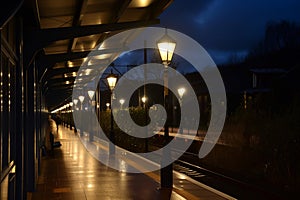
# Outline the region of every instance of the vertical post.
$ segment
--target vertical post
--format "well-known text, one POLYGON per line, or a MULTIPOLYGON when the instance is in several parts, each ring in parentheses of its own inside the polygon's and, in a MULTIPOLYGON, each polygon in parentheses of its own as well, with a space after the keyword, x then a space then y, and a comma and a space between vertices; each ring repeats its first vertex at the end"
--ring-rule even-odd
POLYGON ((16 72, 16 120, 17 124, 16 135, 16 199, 23 199, 23 195, 24 181, 23 179, 24 175, 24 122, 23 124, 24 116, 24 108, 22 103, 24 99, 24 89, 23 91, 24 85, 23 66, 23 24, 21 18, 22 17, 18 17, 17 24, 17 28, 18 30, 16 31, 17 35, 17 56, 19 59, 18 63, 17 61, 16 72))
MULTIPOLYGON (((147 72, 147 68, 145 65, 144 70, 144 97, 146 97, 146 88, 147 72)), ((144 42, 144 64, 147 64, 147 50, 146 47, 147 49, 146 39, 144 42)), ((145 114, 145 127, 147 123, 147 111, 146 100, 144 104, 145 114)), ((148 152, 148 137, 146 137, 145 140, 145 152, 148 152)), ((146 131, 146 136, 148 136, 148 130, 146 130, 147 132, 146 131)))
POLYGON ((26 189, 25 191, 29 192, 34 191, 35 187, 35 179, 36 181, 35 172, 35 150, 34 145, 35 147, 34 140, 35 142, 34 128, 34 124, 32 123, 34 120, 34 67, 35 69, 34 63, 29 66, 28 66, 25 73, 26 73, 26 83, 25 88, 26 102, 26 106, 25 111, 26 109, 25 126, 26 133, 25 142, 25 167, 24 165, 25 171, 25 185, 26 189))
POLYGON ((111 106, 111 110, 110 114, 111 120, 110 118, 111 125, 110 136, 109 151, 110 155, 114 154, 115 152, 115 144, 114 146, 115 139, 113 127, 113 113, 112 106, 114 95, 114 89, 116 85, 117 79, 118 77, 112 73, 112 70, 111 73, 107 78, 108 85, 111 92, 111 97, 110 95, 111 101, 110 100, 111 106))
MULTIPOLYGON (((169 103, 168 84, 168 67, 166 64, 164 72, 164 105, 167 112, 167 119, 165 123, 164 130, 164 144, 162 160, 162 165, 164 165, 164 162, 169 160, 170 156, 171 158, 171 153, 169 148, 166 148, 167 143, 168 145, 169 137, 169 122, 170 124, 169 103)), ((161 188, 164 189, 169 189, 173 187, 173 168, 172 163, 161 169, 160 177, 161 179, 161 188)))
POLYGON ((111 125, 110 132, 110 137, 109 150, 109 154, 111 155, 115 154, 115 144, 114 146, 115 140, 114 129, 113 124, 114 126, 113 112, 112 108, 113 94, 113 90, 111 90, 111 100, 110 104, 111 102, 110 117, 110 124, 111 122, 110 127, 111 125))
POLYGON ((93 125, 93 118, 92 120, 93 115, 92 117, 93 111, 93 102, 91 98, 90 101, 90 105, 91 103, 90 110, 90 116, 89 114, 90 118, 90 124, 89 137, 89 141, 92 142, 93 142, 94 138, 93 140, 94 137, 93 128, 94 123, 93 125))
POLYGON ((170 101, 168 93, 168 71, 167 69, 172 59, 173 54, 176 46, 176 42, 167 34, 167 29, 164 31, 166 31, 163 37, 157 41, 157 44, 162 61, 162 62, 165 66, 164 73, 164 100, 165 108, 167 112, 167 117, 164 128, 164 145, 162 159, 162 166, 166 166, 167 167, 162 168, 160 173, 161 177, 161 188, 171 189, 173 185, 173 171, 172 162, 171 164, 165 163, 163 162, 168 162, 171 157, 171 150, 167 145, 169 141, 169 129, 170 121, 172 116, 170 116, 170 101))
POLYGON ((69 110, 69 114, 70 126, 70 130, 72 130, 73 125, 72 121, 72 117, 73 113, 72 114, 73 106, 73 102, 70 102, 69 110))

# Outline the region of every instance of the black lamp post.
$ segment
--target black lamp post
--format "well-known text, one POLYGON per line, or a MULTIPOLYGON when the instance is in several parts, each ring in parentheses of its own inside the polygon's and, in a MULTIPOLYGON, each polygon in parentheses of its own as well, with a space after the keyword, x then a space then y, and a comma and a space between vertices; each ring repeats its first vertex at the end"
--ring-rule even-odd
MULTIPOLYGON (((111 114, 110 112, 111 118, 110 136, 110 140, 109 153, 111 155, 115 154, 115 144, 114 146, 115 139, 113 127, 113 112, 111 107, 111 114)), ((108 75, 107 78, 106 77, 111 93, 111 103, 110 103, 112 106, 113 96, 113 91, 116 85, 116 84, 118 77, 114 74, 112 73, 108 75)))
POLYGON ((70 130, 72 130, 73 123, 72 122, 72 118, 73 106, 73 102, 70 102, 69 105, 69 109, 70 107, 69 111, 70 115, 69 113, 70 117, 70 130))
MULTIPOLYGON (((145 126, 146 126, 148 117, 146 116, 148 116, 147 113, 147 105, 146 107, 147 97, 145 96, 144 95, 141 99, 143 103, 144 113, 145 126)), ((145 152, 148 152, 148 137, 146 137, 145 140, 145 152)), ((146 130, 147 131, 146 133, 148 136, 148 131, 146 130)))
MULTIPOLYGON (((182 87, 177 90, 177 91, 179 95, 180 99, 179 98, 180 109, 182 107, 183 97, 184 94, 186 90, 184 90, 186 89, 182 87)), ((184 129, 180 128, 180 133, 183 134, 183 130, 184 129)))
MULTIPOLYGON (((77 105, 79 100, 78 99, 74 99, 73 102, 74 107, 73 108, 73 112, 77 112, 77 108, 78 110, 77 105)), ((75 125, 75 122, 74 124, 74 132, 77 133, 77 129, 75 125)), ((74 118, 74 120, 75 120, 75 119, 74 118)))
POLYGON ((78 97, 79 100, 81 104, 80 111, 81 109, 81 112, 80 119, 81 117, 80 122, 80 136, 83 136, 83 130, 84 132, 83 127, 82 125, 84 124, 82 124, 83 118, 83 111, 82 113, 83 109, 83 104, 85 97, 82 95, 78 97))
MULTIPOLYGON (((169 128, 170 120, 169 113, 170 110, 168 90, 168 66, 171 62, 172 57, 176 46, 176 42, 167 34, 167 29, 163 37, 157 41, 157 44, 162 61, 165 67, 164 74, 164 105, 167 112, 167 117, 168 115, 166 122, 164 126, 164 145, 168 145, 169 135, 169 128)), ((172 188, 173 186, 173 170, 172 163, 161 169, 160 177, 161 179, 161 187, 162 189, 167 188, 172 188)), ((171 155, 170 149, 168 149, 164 148, 162 160, 162 164, 167 157, 168 159, 171 155)))
POLYGON ((93 99, 95 92, 96 91, 90 90, 88 92, 88 96, 89 96, 91 107, 90 105, 90 110, 91 114, 90 117, 90 121, 89 136, 89 141, 92 142, 93 140, 93 133, 94 135, 93 130, 93 124, 94 126, 92 118, 93 106, 93 99))

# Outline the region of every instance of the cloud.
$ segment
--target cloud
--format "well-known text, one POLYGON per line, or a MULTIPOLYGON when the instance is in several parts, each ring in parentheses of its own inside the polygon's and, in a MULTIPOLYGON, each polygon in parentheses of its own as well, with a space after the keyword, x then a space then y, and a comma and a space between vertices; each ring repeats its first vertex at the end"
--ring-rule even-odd
POLYGON ((251 48, 259 42, 264 37, 265 26, 267 22, 285 20, 296 22, 300 22, 300 13, 298 10, 300 6, 300 1, 296 0, 242 0, 210 0, 198 1, 187 0, 183 1, 174 1, 172 5, 161 15, 161 21, 162 25, 182 32, 190 36, 196 40, 208 50, 234 52, 245 51, 251 48))

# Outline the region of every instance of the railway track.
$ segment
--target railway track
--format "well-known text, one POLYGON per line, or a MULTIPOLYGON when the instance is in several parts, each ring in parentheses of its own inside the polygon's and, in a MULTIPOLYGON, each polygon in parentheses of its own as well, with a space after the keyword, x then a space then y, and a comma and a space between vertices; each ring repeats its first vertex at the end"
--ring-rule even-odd
POLYGON ((249 200, 256 200, 260 199, 265 200, 280 200, 284 199, 284 198, 262 188, 224 175, 196 165, 195 165, 183 160, 176 160, 173 165, 173 169, 178 172, 182 173, 199 182, 204 184, 217 190, 225 193, 238 199, 249 200))

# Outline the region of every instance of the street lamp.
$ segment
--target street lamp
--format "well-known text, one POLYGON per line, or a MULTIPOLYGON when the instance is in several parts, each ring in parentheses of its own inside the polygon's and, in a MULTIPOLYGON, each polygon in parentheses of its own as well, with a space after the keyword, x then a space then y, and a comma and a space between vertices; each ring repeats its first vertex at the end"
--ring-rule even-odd
POLYGON ((146 96, 143 96, 141 100, 142 100, 144 107, 145 108, 146 108, 146 104, 147 98, 146 96))
POLYGON ((109 110, 110 103, 106 103, 107 110, 109 110))
POLYGON ((88 94, 90 101, 91 106, 90 109, 91 112, 90 117, 90 124, 91 122, 89 133, 89 141, 92 142, 93 140, 93 127, 92 118, 93 104, 93 100, 92 102, 95 92, 96 91, 90 90, 89 89, 88 94))
MULTIPOLYGON (((167 115, 169 114, 169 105, 168 84, 168 66, 171 62, 176 45, 176 44, 175 40, 170 37, 167 33, 167 28, 164 36, 157 41, 157 45, 162 61, 163 65, 165 66, 164 75, 164 105, 167 112, 167 115)), ((161 188, 172 188, 173 184, 173 173, 172 164, 169 164, 169 165, 163 168, 161 168, 161 174, 160 172, 161 180, 161 188)), ((167 145, 169 136, 169 125, 170 123, 167 116, 166 123, 165 121, 164 129, 165 145, 167 145)), ((167 152, 163 152, 163 155, 162 162, 164 162, 164 157, 167 158, 171 156, 169 150, 164 150, 167 152)))
POLYGON ((81 103, 81 111, 82 109, 82 105, 85 98, 85 97, 81 95, 81 96, 78 97, 78 98, 81 103))
MULTIPOLYGON (((82 113, 83 107, 83 102, 85 98, 85 97, 81 95, 81 96, 78 97, 78 98, 81 103, 81 108, 80 106, 81 113, 80 117, 81 115, 81 121, 80 119, 81 123, 80 121, 81 125, 83 123, 82 120, 84 119, 83 116, 83 111, 82 113)), ((83 130, 84 129, 80 128, 80 136, 84 135, 83 134, 83 130)))
POLYGON ((163 64, 167 67, 171 62, 176 45, 176 44, 175 40, 170 37, 167 33, 167 28, 166 31, 163 37, 157 41, 157 44, 162 61, 163 64))
POLYGON ((123 106, 123 105, 125 102, 125 100, 124 99, 120 99, 119 102, 121 105, 121 111, 123 106))
POLYGON ((70 109, 69 108, 70 115, 69 113, 70 117, 70 130, 72 130, 72 127, 75 125, 71 122, 73 122, 72 119, 73 106, 73 102, 71 102, 73 101, 69 102, 70 107, 69 105, 70 109))
MULTIPOLYGON (((144 115, 145 125, 146 127, 147 120, 148 116, 147 118, 146 105, 147 97, 145 96, 144 95, 141 99, 143 103, 144 109, 144 115)), ((146 137, 145 140, 145 152, 148 152, 148 137, 146 137)), ((148 136, 148 131, 146 130, 147 131, 146 133, 148 136)))
POLYGON ((180 98, 181 100, 186 90, 184 89, 186 88, 180 88, 177 90, 180 98))
POLYGON ((76 110, 77 102, 78 104, 78 99, 73 99, 74 106, 74 110, 76 110))
POLYGON ((88 93, 88 95, 91 101, 92 101, 93 97, 95 93, 95 91, 89 90, 88 93))
MULTIPOLYGON (((74 112, 78 112, 75 110, 78 110, 77 105, 79 100, 77 99, 73 99, 74 106, 73 109, 74 112)), ((75 124, 74 125, 74 132, 77 133, 77 130, 75 124)))
MULTIPOLYGON (((109 144, 109 151, 110 155, 114 154, 115 152, 115 147, 114 145, 115 139, 113 127, 113 112, 111 107, 111 123, 110 136, 110 140, 111 142, 109 144)), ((106 79, 107 79, 108 84, 111 91, 111 104, 112 106, 113 96, 113 91, 116 85, 117 80, 117 76, 111 72, 107 77, 106 79)))
MULTIPOLYGON (((180 108, 182 106, 183 96, 186 90, 186 89, 182 87, 183 88, 179 88, 177 91, 179 95, 179 100, 180 108)), ((180 132, 182 135, 183 131, 182 126, 180 129, 180 132)))
POLYGON ((116 77, 118 76, 112 73, 110 73, 107 77, 107 79, 106 77, 110 90, 113 91, 114 90, 117 80, 118 77, 116 77))

